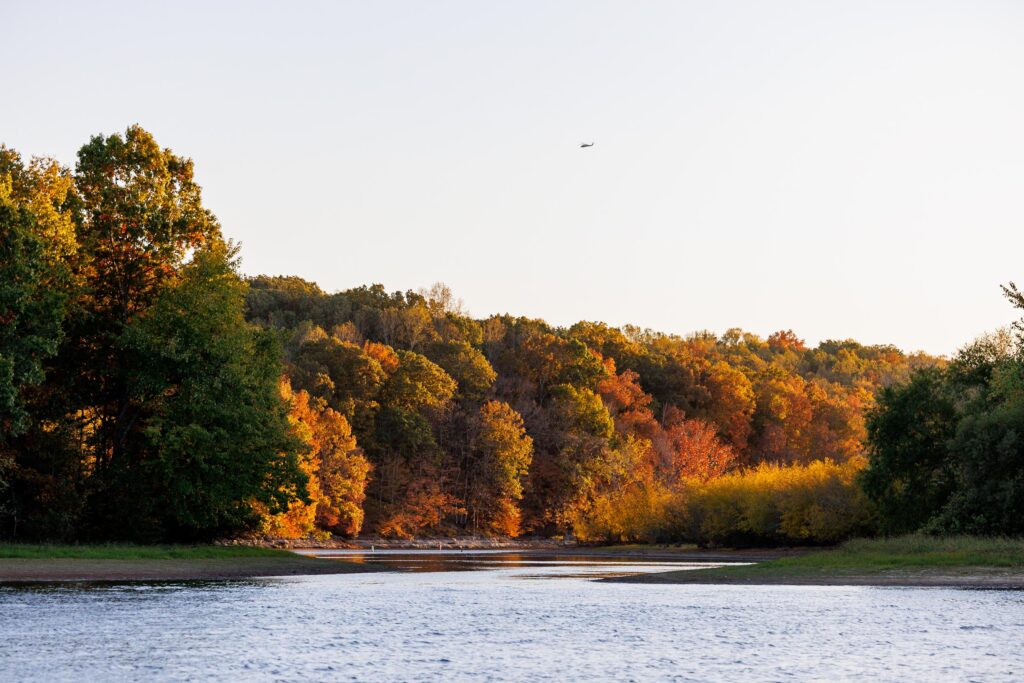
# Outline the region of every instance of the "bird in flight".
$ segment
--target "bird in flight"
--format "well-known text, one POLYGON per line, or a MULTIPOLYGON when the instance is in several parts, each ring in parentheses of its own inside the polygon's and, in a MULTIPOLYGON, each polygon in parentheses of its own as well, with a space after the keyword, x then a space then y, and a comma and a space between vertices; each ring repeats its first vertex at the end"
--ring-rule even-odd
POLYGON ((592 143, 583 143, 579 146, 582 148, 585 148, 594 146, 594 142, 590 142, 592 143))

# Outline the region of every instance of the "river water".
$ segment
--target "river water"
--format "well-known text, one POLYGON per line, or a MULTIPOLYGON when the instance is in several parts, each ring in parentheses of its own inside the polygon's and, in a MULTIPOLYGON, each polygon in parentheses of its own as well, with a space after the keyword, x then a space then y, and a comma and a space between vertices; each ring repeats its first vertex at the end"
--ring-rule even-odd
POLYGON ((1024 681, 1024 592, 902 588, 600 584, 595 577, 681 568, 680 564, 510 553, 378 553, 346 558, 382 563, 410 571, 238 581, 0 588, 0 681, 211 680, 236 681, 791 681, 1024 681))

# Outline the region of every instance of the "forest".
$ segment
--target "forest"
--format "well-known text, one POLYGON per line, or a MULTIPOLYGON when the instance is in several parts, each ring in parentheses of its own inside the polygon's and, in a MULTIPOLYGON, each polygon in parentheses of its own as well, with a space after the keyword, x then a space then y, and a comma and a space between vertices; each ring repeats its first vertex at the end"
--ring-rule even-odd
MULTIPOLYGON (((544 536, 593 541, 686 541, 709 545, 823 544, 863 535, 921 530, 991 534, 1024 532, 1024 327, 981 337, 949 359, 839 339, 808 346, 790 329, 763 337, 738 329, 681 336, 584 320, 566 328, 507 314, 474 319, 443 283, 418 291, 389 291, 379 283, 331 293, 297 276, 241 276, 238 247, 225 239, 215 216, 204 207, 191 160, 159 146, 147 131, 135 125, 122 134, 94 137, 81 148, 74 169, 0 147, 0 537, 8 539, 186 541, 254 534, 287 538, 372 535, 403 538, 438 535, 544 536)), ((1024 297, 1011 283, 1004 294, 1024 311, 1024 297)))

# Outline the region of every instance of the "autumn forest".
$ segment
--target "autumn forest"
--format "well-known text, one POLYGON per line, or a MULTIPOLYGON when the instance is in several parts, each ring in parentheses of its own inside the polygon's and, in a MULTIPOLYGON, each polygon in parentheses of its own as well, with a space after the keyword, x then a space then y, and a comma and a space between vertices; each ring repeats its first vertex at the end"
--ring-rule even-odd
MULTIPOLYGON (((475 319, 445 284, 401 293, 377 284, 330 293, 297 276, 241 276, 239 249, 225 238, 192 177, 192 161, 162 147, 143 128, 131 127, 123 134, 94 137, 81 148, 74 169, 0 147, 0 537, 10 539, 188 541, 252 534, 290 538, 370 535, 404 538, 450 535, 538 536, 597 541, 686 541, 709 545, 825 544, 860 535, 930 529, 983 533, 1021 533, 1007 526, 1024 501, 1024 483, 998 473, 1019 469, 1024 449, 1016 435, 1024 410, 1024 341, 1012 329, 981 338, 950 360, 842 339, 810 346, 789 329, 760 336, 738 329, 681 336, 584 320, 566 328, 507 314, 475 319)), ((1024 299, 1010 284, 1005 295, 1021 309, 1024 299)))

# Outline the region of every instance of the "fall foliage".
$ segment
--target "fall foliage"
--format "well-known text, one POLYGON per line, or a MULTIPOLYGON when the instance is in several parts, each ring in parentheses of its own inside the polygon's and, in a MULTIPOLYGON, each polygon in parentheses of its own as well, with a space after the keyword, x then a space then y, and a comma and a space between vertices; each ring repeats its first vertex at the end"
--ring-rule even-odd
POLYGON ((933 482, 927 510, 911 509, 887 483, 911 447, 933 455, 941 446, 977 452, 1001 434, 999 425, 973 417, 956 428, 950 421, 967 409, 943 383, 975 383, 1013 419, 1017 388, 1013 353, 978 350, 947 368, 944 360, 841 339, 810 346, 789 329, 761 337, 739 329, 682 336, 586 321, 562 329, 535 319, 502 315, 474 319, 443 283, 421 291, 390 292, 378 284, 331 293, 296 276, 239 276, 236 247, 224 241, 216 218, 204 208, 191 161, 159 146, 149 133, 134 125, 122 135, 97 136, 82 147, 75 170, 0 148, 0 534, 6 537, 188 539, 255 531, 286 537, 374 534, 401 537, 436 534, 563 535, 606 540, 687 539, 714 544, 828 542, 871 526, 875 504, 918 525, 928 522, 954 528, 987 528, 976 498, 958 496, 956 484, 985 471, 944 466, 948 459, 919 457, 901 477, 933 482), (888 443, 906 421, 887 422, 894 411, 931 418, 937 429, 917 445, 888 443), (938 504, 974 511, 971 523, 930 512, 938 504), (866 499, 858 487, 857 473, 865 468, 866 499), (925 411, 917 398, 935 399, 925 411))

